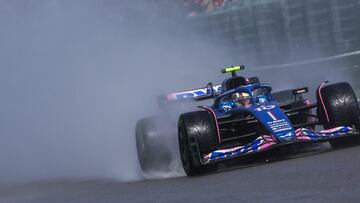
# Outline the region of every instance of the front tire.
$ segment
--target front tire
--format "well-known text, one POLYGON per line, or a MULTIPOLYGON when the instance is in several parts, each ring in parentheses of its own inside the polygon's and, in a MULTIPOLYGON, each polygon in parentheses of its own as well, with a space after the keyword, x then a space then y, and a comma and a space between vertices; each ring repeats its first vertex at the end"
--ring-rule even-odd
POLYGON ((187 176, 191 176, 200 175, 211 172, 217 170, 216 164, 204 165, 200 161, 202 155, 212 152, 216 147, 218 142, 217 139, 217 133, 214 118, 209 112, 205 111, 198 111, 184 114, 180 116, 178 124, 178 133, 180 153, 181 159, 183 166, 185 172, 187 176))
MULTIPOLYGON (((318 108, 318 116, 320 121, 323 125, 325 129, 329 129, 341 126, 355 127, 358 130, 360 130, 360 110, 358 102, 355 94, 351 86, 347 83, 343 82, 322 87, 324 84, 319 88, 317 92, 318 108)), ((333 148, 339 148, 347 146, 353 144, 359 144, 359 137, 348 137, 346 138, 341 138, 329 141, 333 148)))

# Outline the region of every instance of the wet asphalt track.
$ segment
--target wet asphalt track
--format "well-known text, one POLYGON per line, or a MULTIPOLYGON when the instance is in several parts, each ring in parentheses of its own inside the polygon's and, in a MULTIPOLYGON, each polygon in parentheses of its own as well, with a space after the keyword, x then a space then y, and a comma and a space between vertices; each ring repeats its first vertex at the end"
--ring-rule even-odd
POLYGON ((61 202, 84 202, 88 203, 97 202, 360 202, 360 146, 346 149, 317 154, 284 161, 280 161, 252 167, 239 169, 233 169, 218 173, 200 177, 190 178, 184 177, 160 180, 126 183, 107 181, 58 181, 0 188, 0 202, 31 202, 38 203, 61 202))

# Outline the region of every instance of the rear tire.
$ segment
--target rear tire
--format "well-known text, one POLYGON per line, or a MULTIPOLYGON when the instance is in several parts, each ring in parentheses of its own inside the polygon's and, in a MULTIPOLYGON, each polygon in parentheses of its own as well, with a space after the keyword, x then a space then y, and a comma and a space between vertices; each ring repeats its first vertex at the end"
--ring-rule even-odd
POLYGON ((136 126, 136 142, 138 158, 140 166, 142 172, 146 174, 150 171, 154 171, 162 169, 171 162, 171 155, 170 150, 164 141, 164 137, 162 137, 162 132, 158 129, 157 120, 156 118, 145 118, 140 120, 139 120, 136 126))
POLYGON ((215 150, 218 142, 217 139, 217 133, 214 118, 209 112, 205 111, 198 111, 184 114, 180 116, 178 124, 178 131, 180 154, 184 170, 187 176, 192 176, 199 175, 211 172, 217 170, 217 164, 203 165, 200 160, 202 156, 215 150))
MULTIPOLYGON (((351 86, 348 83, 344 82, 325 86, 324 88, 320 88, 317 92, 318 109, 317 111, 319 120, 323 125, 325 129, 329 129, 341 126, 354 127, 358 130, 360 130, 360 110, 358 102, 355 94, 351 86)), ((358 137, 348 137, 344 138, 341 138, 329 141, 333 148, 339 148, 351 145, 360 143, 358 137)))

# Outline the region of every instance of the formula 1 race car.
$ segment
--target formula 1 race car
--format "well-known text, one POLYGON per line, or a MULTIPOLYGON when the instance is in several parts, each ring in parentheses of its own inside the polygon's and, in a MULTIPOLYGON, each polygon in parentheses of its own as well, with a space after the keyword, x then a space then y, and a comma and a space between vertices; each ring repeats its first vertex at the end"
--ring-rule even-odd
MULTIPOLYGON (((205 88, 165 95, 162 101, 203 100, 213 99, 213 104, 206 106, 199 106, 199 110, 181 114, 178 120, 177 129, 178 143, 181 161, 185 172, 188 176, 203 174, 215 170, 218 163, 232 159, 241 159, 252 155, 270 151, 274 149, 297 144, 315 142, 329 142, 333 148, 343 147, 350 143, 360 143, 360 110, 357 98, 351 86, 346 82, 328 85, 327 81, 320 84, 316 92, 317 103, 311 103, 309 99, 304 99, 302 94, 309 92, 307 87, 273 93, 270 85, 260 83, 258 77, 248 78, 237 76, 236 71, 244 70, 244 66, 234 66, 221 71, 225 73, 231 73, 232 77, 228 78, 220 85, 213 86, 210 82, 205 88), (322 126, 321 130, 317 130, 316 126, 322 126)), ((147 131, 150 123, 143 120, 138 123, 136 135, 140 165, 144 172, 157 164, 156 159, 159 159, 168 152, 159 150, 154 154, 149 153, 149 147, 166 150, 164 138, 157 137, 158 146, 153 145, 156 130, 147 131)))

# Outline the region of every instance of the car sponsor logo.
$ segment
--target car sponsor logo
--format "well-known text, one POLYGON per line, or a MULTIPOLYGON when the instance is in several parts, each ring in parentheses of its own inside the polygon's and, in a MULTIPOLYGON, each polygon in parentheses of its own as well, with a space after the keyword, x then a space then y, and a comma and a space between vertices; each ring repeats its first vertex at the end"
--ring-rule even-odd
POLYGON ((261 106, 255 109, 255 111, 261 112, 262 111, 266 111, 274 109, 276 106, 274 105, 268 105, 264 106, 261 106))
MULTIPOLYGON (((202 89, 193 90, 189 91, 183 92, 171 94, 168 98, 181 99, 193 98, 201 96, 210 95, 211 93, 211 89, 207 88, 204 88, 202 89)), ((213 87, 215 93, 221 91, 221 87, 220 85, 218 86, 213 87)))
POLYGON ((266 101, 266 99, 264 98, 259 98, 259 102, 261 103, 265 103, 266 101))
POLYGON ((224 105, 222 106, 225 112, 227 112, 233 109, 232 108, 230 105, 224 105))
POLYGON ((270 127, 272 131, 276 133, 285 131, 290 130, 292 129, 290 123, 285 119, 282 119, 278 120, 274 120, 267 123, 269 127, 270 127))
POLYGON ((284 135, 279 136, 279 138, 284 140, 288 140, 292 139, 293 135, 293 134, 294 133, 290 132, 284 135))

